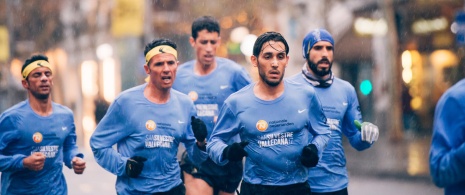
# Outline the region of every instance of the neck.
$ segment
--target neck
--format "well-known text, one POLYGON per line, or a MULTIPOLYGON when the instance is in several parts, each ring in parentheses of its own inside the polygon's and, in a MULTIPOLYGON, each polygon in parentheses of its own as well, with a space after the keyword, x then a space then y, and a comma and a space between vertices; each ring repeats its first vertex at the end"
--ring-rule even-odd
POLYGON ((170 89, 159 89, 149 83, 144 90, 144 96, 151 102, 158 104, 162 104, 167 103, 170 97, 170 89))
POLYGON ((213 71, 216 67, 216 59, 213 63, 208 65, 202 64, 198 61, 196 61, 194 68, 194 73, 201 76, 207 75, 213 71))
POLYGON ((279 97, 283 94, 284 90, 284 84, 285 83, 281 82, 276 86, 271 86, 261 80, 260 79, 254 87, 254 94, 260 99, 270 101, 275 99, 279 97))
POLYGON ((30 94, 29 102, 31 109, 36 113, 41 116, 47 116, 51 115, 53 111, 50 97, 46 99, 39 99, 35 98, 31 95, 30 94))
POLYGON ((306 68, 311 75, 315 78, 321 80, 325 80, 329 78, 330 78, 330 74, 327 74, 323 76, 320 76, 314 73, 312 69, 310 69, 308 64, 307 63, 306 68))

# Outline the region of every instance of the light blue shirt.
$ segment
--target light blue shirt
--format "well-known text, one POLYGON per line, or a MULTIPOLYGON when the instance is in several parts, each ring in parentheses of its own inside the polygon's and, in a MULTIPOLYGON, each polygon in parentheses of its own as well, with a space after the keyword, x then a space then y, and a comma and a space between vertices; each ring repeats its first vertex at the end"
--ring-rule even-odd
POLYGON ((0 158, 1 184, 1 194, 67 194, 67 185, 62 171, 63 163, 68 167, 72 168, 71 161, 73 157, 79 154, 76 139, 74 119, 72 111, 66 107, 52 102, 53 113, 48 116, 41 116, 35 113, 30 106, 29 100, 25 100, 6 110, 0 117, 0 158), (46 155, 46 159, 43 169, 39 171, 34 171, 27 169, 23 166, 23 159, 35 152, 40 152, 46 155))
MULTIPOLYGON (((189 61, 179 66, 175 82, 173 88, 185 94, 188 94, 194 102, 197 110, 197 114, 206 124, 208 132, 207 139, 209 138, 217 119, 219 110, 228 96, 252 82, 248 74, 244 68, 238 64, 226 58, 217 57, 215 58, 217 66, 213 71, 206 75, 201 76, 194 73, 194 69, 196 60, 189 61)), ((228 175, 232 172, 242 176, 242 171, 243 167, 241 162, 230 163, 226 166, 220 166, 211 161, 211 159, 208 159, 198 167, 203 173, 220 176, 228 175)), ((236 141, 240 141, 237 137, 236 141)))
POLYGON ((465 79, 463 79, 446 91, 439 100, 435 111, 433 129, 432 143, 430 151, 430 172, 434 182, 437 186, 445 188, 445 195, 461 195, 465 194, 465 110, 465 79))
POLYGON ((244 181, 252 184, 271 185, 281 186, 305 182, 308 177, 308 169, 301 164, 301 154, 304 147, 311 143, 315 144, 320 152, 326 147, 330 132, 319 101, 312 89, 304 85, 283 81, 285 86, 283 94, 274 100, 266 101, 257 98, 253 91, 255 84, 250 84, 228 98, 222 107, 219 115, 218 122, 207 145, 207 150, 211 159, 218 164, 226 164, 228 160, 222 158, 222 154, 230 139, 236 135, 240 135, 241 140, 250 142, 244 149, 249 154, 245 159, 244 181), (308 138, 313 134, 313 139, 308 138))
POLYGON ((107 112, 98 125, 90 140, 90 144, 97 163, 110 172, 117 175, 116 190, 118 194, 132 194, 165 192, 182 183, 180 176, 180 169, 176 156, 179 144, 183 142, 187 149, 189 157, 195 162, 200 163, 207 158, 206 152, 200 151, 197 146, 191 127, 191 116, 195 116, 196 111, 192 102, 189 97, 175 90, 171 90, 168 102, 164 104, 156 104, 151 102, 144 96, 143 92, 147 84, 143 84, 127 90, 121 93, 110 106, 107 112), (136 178, 130 178, 125 173, 127 159, 134 156, 141 156, 148 159, 144 164, 143 172, 136 178), (117 144, 117 151, 112 148, 113 144, 117 144))
POLYGON ((335 77, 332 84, 328 88, 318 87, 314 87, 305 79, 303 74, 299 73, 287 79, 304 84, 313 88, 321 101, 324 113, 327 118, 327 122, 331 130, 331 137, 321 159, 316 167, 309 169, 309 184, 313 192, 334 192, 348 187, 348 176, 346 168, 346 160, 342 143, 342 134, 346 136, 353 147, 359 151, 369 148, 372 144, 362 141, 360 132, 354 124, 354 120, 362 121, 362 117, 359 104, 354 87, 350 83, 335 77))

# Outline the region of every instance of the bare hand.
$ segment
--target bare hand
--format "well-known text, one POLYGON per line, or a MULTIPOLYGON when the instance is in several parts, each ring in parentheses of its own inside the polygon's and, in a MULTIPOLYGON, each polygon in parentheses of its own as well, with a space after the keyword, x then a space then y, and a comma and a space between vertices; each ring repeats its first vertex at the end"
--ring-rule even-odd
POLYGON ((74 157, 71 162, 72 163, 72 167, 75 173, 78 174, 82 174, 84 171, 86 167, 86 163, 82 158, 78 157, 74 157))
POLYGON ((36 152, 23 159, 23 166, 27 169, 34 171, 39 171, 43 169, 46 157, 43 153, 37 152, 36 152))

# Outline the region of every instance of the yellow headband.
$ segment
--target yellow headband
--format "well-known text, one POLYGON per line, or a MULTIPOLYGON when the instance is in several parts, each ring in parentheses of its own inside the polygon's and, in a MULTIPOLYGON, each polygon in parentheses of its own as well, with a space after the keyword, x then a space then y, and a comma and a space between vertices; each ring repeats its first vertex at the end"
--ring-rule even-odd
POLYGON ((35 69, 41 67, 46 67, 50 69, 51 71, 51 67, 49 63, 50 62, 48 62, 44 60, 38 60, 33 62, 32 62, 26 66, 22 72, 23 79, 26 79, 31 72, 35 69))
POLYGON ((145 57, 147 63, 152 57, 153 57, 158 54, 165 53, 169 53, 175 56, 176 60, 177 58, 177 52, 173 47, 166 45, 161 45, 152 49, 147 53, 145 57))

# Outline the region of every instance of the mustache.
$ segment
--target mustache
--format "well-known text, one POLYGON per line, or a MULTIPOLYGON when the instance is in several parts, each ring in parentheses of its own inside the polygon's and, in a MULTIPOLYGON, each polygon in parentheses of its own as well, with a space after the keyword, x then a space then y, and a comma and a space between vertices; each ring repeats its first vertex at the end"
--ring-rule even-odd
POLYGON ((322 59, 316 63, 323 63, 324 62, 329 63, 331 62, 327 59, 322 59))

